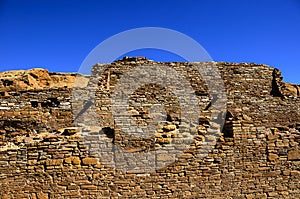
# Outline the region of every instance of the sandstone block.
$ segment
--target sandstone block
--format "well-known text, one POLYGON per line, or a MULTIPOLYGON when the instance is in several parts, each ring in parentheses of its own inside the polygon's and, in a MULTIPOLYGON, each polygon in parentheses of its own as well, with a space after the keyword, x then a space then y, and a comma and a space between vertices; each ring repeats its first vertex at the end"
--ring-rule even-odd
POLYGON ((91 185, 81 185, 81 187, 80 185, 81 189, 92 190, 97 190, 97 186, 91 185))
POLYGON ((72 164, 76 165, 80 165, 81 161, 79 157, 75 156, 74 158, 73 156, 72 163, 72 164))
POLYGON ((64 159, 65 163, 70 164, 71 164, 72 160, 72 157, 69 157, 64 159))
POLYGON ((176 129, 176 125, 170 125, 172 124, 165 126, 162 128, 167 131, 171 131, 176 129))
POLYGON ((288 154, 288 160, 300 160, 300 150, 291 150, 293 151, 289 151, 288 154))
POLYGON ((47 159, 46 161, 46 165, 49 166, 60 166, 63 162, 63 160, 61 159, 47 159))
POLYGON ((37 196, 38 199, 48 199, 49 198, 48 194, 42 193, 38 193, 37 196))
POLYGON ((268 195, 270 197, 274 197, 278 195, 278 193, 276 192, 269 192, 268 195))
POLYGON ((267 194, 265 193, 260 193, 255 195, 257 196, 254 198, 261 199, 266 199, 267 198, 267 194))
POLYGON ((277 154, 271 153, 268 155, 268 159, 271 161, 272 161, 276 160, 279 156, 277 154))
POLYGON ((85 165, 96 165, 98 163, 98 159, 96 158, 84 158, 83 160, 82 158, 82 163, 85 165))

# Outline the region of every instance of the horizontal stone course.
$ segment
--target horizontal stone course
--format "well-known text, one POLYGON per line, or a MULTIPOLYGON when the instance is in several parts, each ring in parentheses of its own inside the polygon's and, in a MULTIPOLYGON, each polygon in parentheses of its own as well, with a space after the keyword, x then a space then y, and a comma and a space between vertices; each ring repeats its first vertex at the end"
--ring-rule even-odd
MULTIPOLYGON (((228 63, 222 62, 214 63, 219 70, 224 83, 227 96, 227 107, 224 127, 212 150, 205 157, 199 157, 199 153, 204 150, 203 139, 214 141, 214 136, 206 136, 210 120, 212 98, 209 95, 207 86, 191 62, 176 62, 160 63, 139 57, 122 59, 110 64, 97 64, 93 67, 91 76, 72 74, 53 73, 40 69, 0 73, 0 198, 300 198, 300 105, 299 86, 283 82, 280 71, 266 65, 250 63, 228 63), (179 127, 182 122, 181 107, 178 99, 170 89, 153 84, 141 87, 132 93, 129 102, 130 116, 135 124, 142 126, 150 123, 151 117, 149 110, 153 105, 164 107, 166 115, 162 124, 157 125, 156 131, 151 138, 130 137, 115 122, 112 112, 111 99, 122 75, 141 65, 149 65, 171 67, 184 76, 194 89, 201 112, 199 116, 199 127, 192 128, 189 132, 180 132, 179 127), (133 154, 147 152, 152 150, 158 151, 155 157, 157 165, 171 160, 171 164, 149 173, 139 167, 143 161, 151 163, 152 159, 148 157, 141 162, 135 160, 133 154), (170 147, 170 143, 177 143, 190 136, 194 139, 189 148, 173 162, 171 156, 157 149, 170 147), (119 155, 110 150, 114 147, 118 146, 132 155, 130 159, 121 160, 119 155), (94 93, 92 106, 80 116, 80 112, 91 98, 90 93, 94 93), (127 172, 121 169, 127 164, 132 164, 132 170, 127 172), (120 164, 113 167, 117 160, 120 164), (108 142, 103 142, 104 137, 108 142)), ((200 63, 203 68, 208 67, 209 63, 200 63)))

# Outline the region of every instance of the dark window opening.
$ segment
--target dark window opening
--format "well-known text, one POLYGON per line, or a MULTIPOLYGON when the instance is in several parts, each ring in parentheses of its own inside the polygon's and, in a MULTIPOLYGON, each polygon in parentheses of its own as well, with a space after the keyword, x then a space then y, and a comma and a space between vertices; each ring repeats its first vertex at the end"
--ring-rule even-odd
POLYGON ((222 131, 224 138, 234 138, 233 129, 233 123, 232 125, 233 116, 231 112, 229 111, 227 111, 226 116, 225 122, 223 127, 222 131))
POLYGON ((198 96, 208 96, 208 93, 205 91, 195 91, 195 95, 198 96))
POLYGON ((280 90, 279 80, 280 81, 282 81, 282 76, 281 78, 280 73, 278 69, 274 69, 272 75, 273 76, 272 80, 272 84, 271 93, 270 91, 271 96, 278 97, 283 97, 283 95, 280 90))
POLYGON ((42 107, 46 108, 47 107, 55 107, 59 106, 60 103, 57 98, 48 98, 47 101, 41 103, 42 107))
POLYGON ((170 115, 168 113, 167 115, 167 119, 166 120, 170 122, 172 122, 172 119, 170 115))
POLYGON ((35 108, 38 107, 38 102, 36 101, 31 101, 31 106, 35 108))
POLYGON ((223 128, 223 132, 222 130, 224 138, 234 138, 232 125, 228 124, 225 124, 223 128))
POLYGON ((105 134, 108 138, 113 138, 114 140, 115 134, 114 129, 113 129, 109 127, 105 127, 103 128, 102 128, 101 132, 105 134))

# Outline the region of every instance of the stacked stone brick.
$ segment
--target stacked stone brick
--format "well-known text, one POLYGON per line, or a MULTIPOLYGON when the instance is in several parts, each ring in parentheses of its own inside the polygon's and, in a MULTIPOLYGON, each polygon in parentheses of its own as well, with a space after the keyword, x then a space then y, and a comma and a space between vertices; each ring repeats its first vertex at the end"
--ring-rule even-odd
POLYGON ((299 86, 283 82, 280 71, 266 65, 243 63, 216 63, 223 80, 227 95, 227 109, 224 127, 213 150, 202 159, 197 156, 201 146, 196 144, 204 138, 209 122, 211 111, 209 104, 211 100, 205 84, 191 63, 174 62, 168 63, 153 62, 144 58, 125 58, 110 64, 100 64, 93 66, 91 77, 72 74, 50 73, 46 71, 29 71, 18 72, 18 78, 14 78, 11 71, 1 75, 0 95, 0 198, 300 198, 300 105, 299 86), (111 110, 111 98, 118 81, 123 74, 142 64, 162 65, 172 67, 184 74, 194 89, 202 111, 199 117, 199 127, 194 134, 194 141, 190 149, 185 151, 174 163, 150 173, 140 172, 136 169, 132 172, 115 169, 109 166, 114 160, 115 154, 108 152, 99 156, 97 149, 99 145, 99 135, 108 138, 110 145, 117 145, 130 152, 137 153, 141 150, 154 150, 158 147, 165 147, 175 138, 180 120, 180 109, 177 99, 170 90, 154 85, 143 86, 131 96, 131 116, 136 123, 145 123, 149 121, 147 106, 156 103, 161 103, 166 106, 168 117, 163 125, 159 126, 156 133, 151 139, 131 138, 116 125, 111 110), (142 96, 146 106, 138 107, 137 102, 142 96), (90 100, 92 105, 80 115, 85 106, 90 100))

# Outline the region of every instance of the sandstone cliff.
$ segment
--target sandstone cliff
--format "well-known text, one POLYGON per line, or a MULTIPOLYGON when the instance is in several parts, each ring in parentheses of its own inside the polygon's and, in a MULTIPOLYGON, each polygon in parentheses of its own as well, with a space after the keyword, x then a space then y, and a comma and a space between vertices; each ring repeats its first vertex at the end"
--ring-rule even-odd
MULTIPOLYGON (((72 88, 76 77, 79 78, 75 73, 70 74, 66 73, 58 73, 48 72, 47 70, 39 68, 36 68, 28 70, 16 70, 12 71, 0 72, 0 92, 19 91, 28 91, 59 88, 72 88)), ((83 78, 85 76, 80 76, 83 78)))

